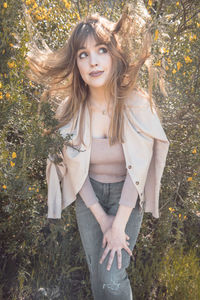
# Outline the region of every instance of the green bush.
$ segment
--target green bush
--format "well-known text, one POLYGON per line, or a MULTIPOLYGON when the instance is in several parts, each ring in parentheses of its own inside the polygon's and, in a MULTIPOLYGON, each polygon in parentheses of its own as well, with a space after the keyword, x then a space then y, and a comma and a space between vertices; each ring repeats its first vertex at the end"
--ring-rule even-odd
MULTIPOLYGON (((63 218, 57 221, 47 220, 47 187, 45 177, 46 158, 50 150, 56 152, 63 142, 59 135, 52 137, 43 135, 43 123, 47 129, 55 125, 53 107, 46 103, 40 104, 40 96, 43 91, 43 87, 30 81, 25 77, 27 44, 30 40, 40 38, 53 49, 62 46, 72 27, 80 18, 92 12, 97 12, 113 20, 117 20, 120 16, 123 5, 130 1, 86 0, 69 1, 45 0, 5 0, 0 3, 0 165, 0 270, 0 299, 13 300, 46 299, 73 300, 92 299, 88 271, 77 227, 73 205, 63 212, 63 218)), ((200 236, 199 229, 200 201, 199 180, 200 176, 199 135, 199 122, 200 116, 199 101, 200 97, 199 70, 199 43, 198 36, 200 31, 199 0, 189 1, 169 1, 131 0, 133 4, 144 2, 155 23, 155 31, 153 52, 157 70, 164 73, 169 96, 164 99, 158 87, 154 85, 153 94, 156 101, 163 114, 163 123, 170 142, 170 149, 164 174, 162 180, 160 199, 161 209, 161 217, 157 220, 146 214, 134 253, 134 258, 128 270, 130 280, 136 300, 163 300, 168 299, 193 300, 200 299, 199 290, 199 246, 200 236), (183 248, 186 253, 177 250, 183 248), (189 250, 195 248, 197 252, 189 250)), ((147 76, 145 68, 140 75, 142 86, 147 87, 147 76)))
POLYGON ((161 267, 159 277, 158 276, 161 290, 159 299, 163 299, 184 300, 200 300, 200 260, 197 256, 195 250, 193 249, 186 253, 181 249, 170 248, 166 253, 161 262, 161 267))

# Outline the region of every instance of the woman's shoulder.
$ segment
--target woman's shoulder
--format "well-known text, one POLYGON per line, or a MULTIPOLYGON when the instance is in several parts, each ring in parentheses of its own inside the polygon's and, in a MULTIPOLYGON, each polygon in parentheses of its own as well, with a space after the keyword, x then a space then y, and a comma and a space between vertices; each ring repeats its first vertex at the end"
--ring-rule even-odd
POLYGON ((128 95, 125 101, 125 105, 127 105, 129 107, 134 107, 132 108, 141 107, 146 107, 150 105, 149 96, 147 92, 143 90, 139 89, 133 89, 128 95))

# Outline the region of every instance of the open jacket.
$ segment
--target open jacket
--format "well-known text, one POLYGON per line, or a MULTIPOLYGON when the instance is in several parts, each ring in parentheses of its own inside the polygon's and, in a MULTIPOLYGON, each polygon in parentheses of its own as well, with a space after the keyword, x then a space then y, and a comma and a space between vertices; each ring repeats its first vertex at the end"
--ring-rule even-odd
MULTIPOLYGON (((134 184, 138 192, 141 206, 145 212, 151 212, 155 218, 159 218, 159 195, 161 180, 165 165, 169 146, 169 142, 161 125, 160 120, 154 108, 152 112, 148 99, 140 94, 136 92, 130 101, 125 102, 124 121, 124 143, 122 143, 127 169, 134 184)), ((85 111, 85 116, 83 139, 86 146, 81 145, 81 152, 77 151, 74 147, 64 146, 62 153, 63 162, 57 166, 49 156, 47 160, 46 175, 48 187, 48 218, 61 218, 61 211, 76 200, 76 196, 85 182, 89 170, 91 147, 90 124, 90 113, 86 104, 85 111)), ((72 130, 72 122, 64 126, 59 129, 60 133, 63 137, 70 133, 72 134, 72 142, 75 144, 80 124, 80 112, 82 108, 80 108, 75 125, 72 130)))

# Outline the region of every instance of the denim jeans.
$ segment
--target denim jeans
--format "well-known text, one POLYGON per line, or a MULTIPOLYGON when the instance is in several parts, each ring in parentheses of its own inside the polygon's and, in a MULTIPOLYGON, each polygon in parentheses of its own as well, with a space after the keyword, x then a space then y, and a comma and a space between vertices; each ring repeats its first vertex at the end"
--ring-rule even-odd
MULTIPOLYGON (((133 298, 132 291, 126 270, 130 262, 130 255, 122 248, 122 268, 118 270, 116 252, 110 271, 107 270, 107 266, 110 252, 101 265, 99 262, 105 248, 102 248, 102 241, 103 235, 99 224, 91 212, 87 207, 79 194, 78 193, 76 200, 76 216, 81 239, 86 256, 86 258, 90 274, 90 279, 94 300, 132 300, 133 298)), ((109 215, 116 215, 119 206, 119 202, 124 181, 113 183, 102 183, 90 178, 92 186, 100 204, 109 215)), ((136 206, 132 211, 126 226, 125 232, 130 237, 129 242, 130 243, 129 248, 133 251, 140 229, 143 217, 143 212, 139 210, 139 197, 138 197, 136 206)))

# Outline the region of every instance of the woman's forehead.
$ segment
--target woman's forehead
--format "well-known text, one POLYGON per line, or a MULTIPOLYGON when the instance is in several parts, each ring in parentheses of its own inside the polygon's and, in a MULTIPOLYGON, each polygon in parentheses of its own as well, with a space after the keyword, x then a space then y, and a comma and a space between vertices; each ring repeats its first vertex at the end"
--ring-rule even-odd
POLYGON ((103 36, 99 36, 98 32, 94 31, 96 30, 90 26, 86 26, 86 24, 84 24, 79 32, 78 36, 77 37, 77 44, 76 46, 77 50, 78 50, 84 47, 87 43, 89 39, 93 39, 96 43, 97 44, 107 44, 103 36))
POLYGON ((84 41, 83 41, 82 45, 80 45, 79 49, 84 49, 88 47, 88 44, 92 44, 90 43, 94 44, 95 48, 96 47, 100 45, 105 44, 105 42, 97 38, 96 38, 92 35, 88 35, 84 41))

